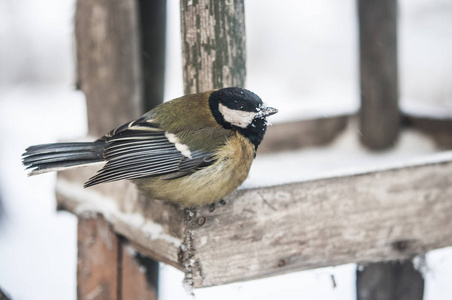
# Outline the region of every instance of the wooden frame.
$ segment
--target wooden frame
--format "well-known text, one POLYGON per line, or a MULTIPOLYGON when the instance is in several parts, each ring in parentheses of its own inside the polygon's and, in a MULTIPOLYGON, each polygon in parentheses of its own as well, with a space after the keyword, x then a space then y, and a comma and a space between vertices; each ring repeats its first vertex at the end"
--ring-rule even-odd
MULTIPOLYGON (((353 262, 367 263, 411 258, 430 250, 452 245, 452 205, 449 200, 452 195, 452 153, 433 155, 432 160, 392 168, 268 187, 236 191, 226 198, 227 204, 210 213, 207 208, 181 210, 174 206, 140 196, 131 183, 120 182, 83 189, 83 184, 97 169, 92 167, 62 172, 58 178, 56 189, 59 207, 79 215, 79 298, 100 291, 126 299, 131 290, 123 289, 125 280, 132 278, 137 283, 136 294, 156 296, 155 290, 146 291, 151 285, 137 274, 138 267, 126 248, 131 247, 139 252, 183 270, 186 275, 186 283, 194 287, 211 286, 269 276, 307 269, 353 262), (105 264, 97 265, 88 259, 94 253, 111 254, 105 264), (115 281, 109 287, 96 285, 101 280, 115 281), (100 273, 87 275, 82 271, 90 268, 100 273), (111 268, 111 272, 102 269, 107 265, 111 268)), ((79 86, 87 97, 90 134, 97 137, 119 124, 140 116, 143 107, 153 106, 144 97, 154 94, 143 87, 144 81, 151 80, 143 68, 159 64, 144 61, 139 52, 153 43, 143 43, 141 49, 136 1, 96 1, 98 7, 93 10, 93 1, 77 0, 76 27, 79 86), (121 23, 107 22, 121 15, 121 23)), ((186 93, 226 86, 245 86, 245 65, 244 5, 242 0, 226 6, 224 1, 191 1, 181 0, 184 56, 184 80, 186 93)), ((297 149, 304 146, 323 145, 333 140, 346 126, 350 116, 336 116, 271 126, 259 152, 270 152, 297 149)), ((365 143, 372 148, 382 148, 393 143, 398 133, 399 118, 396 76, 389 79, 391 122, 385 124, 396 131, 372 141, 370 130, 378 119, 371 103, 379 106, 379 113, 385 113, 389 107, 378 105, 378 97, 363 83, 364 96, 361 116, 370 114, 369 122, 362 122, 365 143)), ((380 73, 375 80, 369 71, 377 67, 365 65, 370 57, 362 46, 363 76, 365 83, 373 80, 379 84, 387 77, 380 73)), ((450 129, 440 124, 445 136, 450 135, 450 129)), ((410 121, 415 127, 420 122, 410 121)), ((395 36, 389 35, 390 42, 395 36)))

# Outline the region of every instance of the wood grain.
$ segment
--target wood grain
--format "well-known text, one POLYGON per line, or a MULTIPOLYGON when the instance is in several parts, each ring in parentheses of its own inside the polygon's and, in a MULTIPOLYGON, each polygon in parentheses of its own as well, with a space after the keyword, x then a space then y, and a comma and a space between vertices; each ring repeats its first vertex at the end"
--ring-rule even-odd
POLYGON ((79 215, 86 213, 101 213, 113 226, 115 231, 128 239, 134 248, 138 248, 141 253, 148 255, 160 261, 179 267, 178 258, 178 251, 183 239, 184 229, 182 225, 184 219, 182 211, 171 205, 158 201, 153 201, 139 194, 132 183, 125 181, 104 184, 84 189, 82 184, 99 168, 93 167, 86 167, 59 172, 56 188, 56 194, 59 208, 73 212, 79 215))
POLYGON ((246 71, 245 65, 246 61, 244 6, 244 0, 222 0, 218 1, 202 0, 195 1, 187 0, 181 0, 181 29, 183 60, 184 92, 188 94, 219 88, 231 86, 244 87, 246 71))
POLYGON ((120 244, 122 248, 121 253, 121 261, 122 265, 121 272, 121 299, 125 300, 130 299, 157 300, 158 280, 159 276, 158 275, 159 266, 157 262, 148 258, 144 258, 137 253, 124 242, 120 244), (137 255, 141 260, 137 260, 137 255))
MULTIPOLYGON (((74 212, 82 213, 84 208, 95 207, 97 211, 104 213, 115 229, 156 259, 161 259, 181 269, 188 268, 177 258, 190 241, 193 282, 195 287, 211 286, 287 273, 301 270, 354 262, 372 262, 408 259, 433 249, 452 246, 452 153, 446 153, 438 160, 391 169, 288 184, 269 187, 237 191, 226 197, 227 205, 218 207, 212 214, 207 207, 196 209, 191 219, 189 241, 183 233, 187 226, 181 211, 157 201, 147 200, 141 203, 144 219, 143 223, 131 222, 140 210, 136 201, 132 206, 138 206, 133 210, 127 210, 127 205, 114 209, 117 205, 114 196, 103 198, 103 205, 97 206, 93 198, 85 195, 90 189, 74 188, 69 191, 80 196, 66 195, 58 201, 74 212), (163 236, 153 236, 146 228, 145 224, 159 224, 163 229, 162 233, 175 237, 180 241, 179 247, 163 236), (155 213, 151 212, 154 207, 159 207, 155 213)), ((61 186, 57 185, 57 192, 61 192, 61 186)))
POLYGON ((118 285, 118 239, 108 223, 101 215, 94 218, 80 216, 78 224, 78 237, 77 241, 78 247, 77 276, 77 298, 82 300, 89 299, 117 299, 118 285))

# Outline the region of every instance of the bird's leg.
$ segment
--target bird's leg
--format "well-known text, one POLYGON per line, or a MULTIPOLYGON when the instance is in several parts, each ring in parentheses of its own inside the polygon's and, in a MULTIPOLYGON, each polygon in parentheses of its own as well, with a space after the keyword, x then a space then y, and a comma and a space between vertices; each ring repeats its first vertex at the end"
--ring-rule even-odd
POLYGON ((223 199, 222 199, 218 202, 222 205, 226 205, 228 203, 223 199))

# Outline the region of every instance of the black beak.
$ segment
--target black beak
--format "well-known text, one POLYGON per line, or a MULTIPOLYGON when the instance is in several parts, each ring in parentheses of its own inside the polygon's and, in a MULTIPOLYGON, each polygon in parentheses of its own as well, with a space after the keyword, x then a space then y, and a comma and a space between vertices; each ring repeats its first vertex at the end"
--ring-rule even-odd
POLYGON ((263 107, 258 113, 256 117, 263 118, 276 114, 279 111, 275 108, 269 107, 263 107))

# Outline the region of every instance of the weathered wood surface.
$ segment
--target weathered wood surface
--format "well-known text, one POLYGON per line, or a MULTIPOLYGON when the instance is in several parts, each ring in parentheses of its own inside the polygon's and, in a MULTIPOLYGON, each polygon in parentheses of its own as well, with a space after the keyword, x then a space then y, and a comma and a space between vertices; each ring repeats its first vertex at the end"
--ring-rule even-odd
MULTIPOLYGON (((178 256, 187 246, 183 236, 185 228, 183 213, 172 206, 145 199, 134 201, 132 197, 118 205, 114 197, 124 197, 118 192, 126 186, 105 185, 103 190, 81 189, 81 178, 78 191, 75 186, 70 189, 60 180, 57 184, 57 193, 63 206, 74 212, 95 211, 103 213, 112 224, 115 231, 120 233, 130 240, 145 253, 182 269, 191 267, 195 287, 211 286, 286 273, 306 269, 356 262, 373 262, 406 259, 433 249, 452 246, 452 158, 452 153, 448 152, 431 162, 397 168, 262 188, 237 191, 226 197, 227 205, 219 207, 211 214, 206 206, 197 210, 190 227, 191 246, 193 250, 192 266, 181 265, 178 256), (107 192, 108 196, 97 197, 107 192)), ((132 192, 132 186, 127 186, 126 194, 132 192)))
POLYGON ((357 269, 357 300, 363 300, 422 300, 424 293, 424 282, 423 275, 416 269, 411 261, 397 261, 393 262, 386 262, 367 265, 361 270, 357 269))
POLYGON ((384 149, 393 145, 396 141, 399 133, 400 121, 400 115, 398 107, 398 76, 397 53, 397 0, 382 0, 378 1, 368 0, 358 0, 358 7, 360 42, 360 65, 361 99, 360 120, 361 142, 372 149, 384 149))
POLYGON ((152 201, 139 194, 132 183, 124 181, 103 184, 86 189, 82 188, 83 184, 99 169, 94 166, 60 172, 56 187, 56 192, 59 208, 67 210, 79 215, 86 213, 100 213, 114 226, 114 230, 128 239, 133 247, 138 249, 142 253, 150 256, 158 260, 180 268, 178 261, 178 252, 183 240, 184 229, 182 226, 184 218, 182 211, 174 206, 158 201, 152 201))
POLYGON ((78 230, 77 293, 77 299, 157 299, 158 263, 147 258, 142 258, 139 262, 136 258, 136 254, 133 250, 131 251, 127 243, 117 236, 112 227, 101 215, 96 215, 91 213, 79 215, 78 230))
POLYGON ((75 22, 75 32, 76 42, 78 87, 86 94, 89 132, 93 136, 100 137, 119 124, 125 123, 140 116, 142 107, 141 63, 139 47, 139 34, 136 1, 132 0, 78 0, 76 5, 75 22))
POLYGON ((246 71, 245 64, 246 60, 244 6, 244 0, 235 0, 231 1, 225 0, 216 1, 204 0, 193 1, 189 0, 181 0, 181 21, 183 60, 184 90, 185 94, 195 93, 212 89, 230 86, 244 87, 246 71))
POLYGON ((120 260, 121 264, 121 286, 120 293, 121 297, 119 299, 124 300, 131 299, 158 300, 158 273, 159 267, 158 262, 149 258, 142 257, 130 248, 124 241, 121 245, 122 249, 120 254, 121 256, 120 260))
MULTIPOLYGON (((244 0, 221 0, 217 1, 203 0, 194 1, 188 0, 180 0, 181 14, 181 29, 184 89, 185 94, 196 93, 209 90, 232 86, 241 87, 245 86, 246 66, 245 23, 244 8, 244 0)), ((196 209, 186 209, 185 213, 183 242, 178 256, 180 264, 184 267, 185 275, 184 286, 189 287, 195 287, 194 273, 199 266, 194 257, 196 250, 193 246, 193 226, 196 226, 196 209)))
POLYGON ((77 299, 117 299, 118 289, 118 280, 119 276, 118 271, 118 239, 106 220, 100 216, 96 218, 90 218, 80 217, 78 224, 78 236, 77 240, 78 248, 77 273, 77 299), (97 254, 102 253, 102 255, 97 254))

